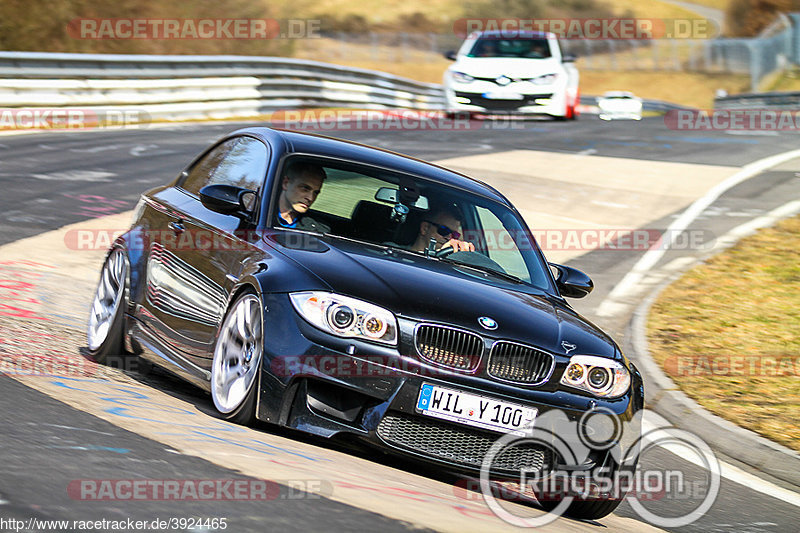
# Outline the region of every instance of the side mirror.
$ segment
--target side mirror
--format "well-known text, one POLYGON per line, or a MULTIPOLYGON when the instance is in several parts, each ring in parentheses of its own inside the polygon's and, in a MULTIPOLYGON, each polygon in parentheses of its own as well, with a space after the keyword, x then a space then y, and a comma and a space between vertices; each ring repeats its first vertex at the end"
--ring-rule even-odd
POLYGON ((444 57, 449 60, 455 61, 456 59, 456 52, 454 51, 448 51, 444 53, 444 57))
POLYGON ((573 298, 582 298, 588 295, 593 290, 594 286, 591 278, 581 271, 574 268, 563 265, 552 263, 548 264, 558 272, 556 282, 557 286, 562 296, 573 298))
POLYGON ((256 196, 255 191, 230 185, 218 184, 203 187, 199 192, 200 199, 203 205, 210 210, 227 215, 245 216, 250 214, 253 209, 256 196))
POLYGON ((567 54, 567 55, 562 56, 562 63, 573 63, 575 62, 577 58, 575 55, 571 54, 567 54))

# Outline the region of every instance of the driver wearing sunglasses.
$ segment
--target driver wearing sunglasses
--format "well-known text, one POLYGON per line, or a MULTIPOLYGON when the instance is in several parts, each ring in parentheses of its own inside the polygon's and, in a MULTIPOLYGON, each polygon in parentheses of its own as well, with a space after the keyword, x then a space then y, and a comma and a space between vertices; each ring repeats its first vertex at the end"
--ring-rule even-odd
POLYGON ((419 232, 415 241, 409 250, 420 252, 424 251, 427 247, 430 240, 433 239, 436 241, 436 251, 448 246, 452 247, 455 252, 462 251, 475 251, 475 245, 469 242, 461 240, 462 232, 462 227, 459 214, 454 210, 448 210, 447 209, 437 211, 421 222, 419 232))

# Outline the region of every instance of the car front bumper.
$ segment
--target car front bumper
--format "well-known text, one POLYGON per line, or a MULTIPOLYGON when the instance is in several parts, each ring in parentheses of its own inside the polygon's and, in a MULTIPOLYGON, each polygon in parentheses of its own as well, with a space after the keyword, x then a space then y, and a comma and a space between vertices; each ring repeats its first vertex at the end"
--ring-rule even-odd
MULTIPOLYGON (((416 409, 420 391, 425 383, 534 408, 538 411, 534 426, 539 436, 538 440, 519 444, 521 452, 501 457, 491 470, 492 477, 517 479, 522 469, 552 469, 565 461, 557 447, 542 441, 541 434, 560 439, 580 448, 587 413, 594 411, 614 419, 614 423, 628 429, 613 438, 615 453, 623 455, 639 440, 636 414, 643 406, 641 378, 634 372, 632 388, 625 396, 612 400, 603 400, 561 390, 543 390, 548 384, 538 387, 517 386, 430 365, 413 356, 402 356, 397 348, 379 346, 329 335, 308 324, 294 312, 285 295, 270 295, 265 303, 265 351, 261 379, 258 418, 326 437, 346 435, 356 436, 388 451, 430 462, 469 475, 477 475, 485 456, 501 433, 428 416, 416 409)), ((594 451, 581 460, 588 466, 604 463, 611 445, 594 451)), ((413 321, 400 319, 401 349, 405 332, 413 331, 413 321)), ((550 381, 561 375, 557 370, 550 381)))
POLYGON ((529 83, 519 84, 525 87, 514 88, 516 84, 512 84, 499 91, 498 86, 485 82, 473 82, 469 84, 452 84, 445 89, 447 110, 451 112, 500 113, 541 114, 555 116, 565 116, 567 107, 567 97, 565 88, 559 84, 538 86, 529 83))

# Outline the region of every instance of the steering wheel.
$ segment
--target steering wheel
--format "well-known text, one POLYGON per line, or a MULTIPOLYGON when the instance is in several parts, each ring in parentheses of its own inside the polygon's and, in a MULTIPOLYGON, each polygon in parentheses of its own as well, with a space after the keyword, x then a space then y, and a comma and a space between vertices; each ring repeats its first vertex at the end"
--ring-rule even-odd
POLYGON ((439 258, 443 258, 448 256, 455 252, 455 249, 450 245, 448 245, 430 254, 432 257, 439 258))

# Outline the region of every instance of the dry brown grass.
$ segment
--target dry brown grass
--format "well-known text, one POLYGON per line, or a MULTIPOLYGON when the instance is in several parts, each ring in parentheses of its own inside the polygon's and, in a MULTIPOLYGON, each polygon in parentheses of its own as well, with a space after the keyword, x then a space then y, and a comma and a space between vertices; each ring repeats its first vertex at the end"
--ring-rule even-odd
POLYGON ((709 7, 725 11, 728 7, 732 0, 692 0, 691 4, 692 3, 709 7))
POLYGON ((772 79, 768 81, 760 88, 765 91, 800 91, 800 68, 793 68, 784 72, 772 79))
POLYGON ((731 94, 749 90, 749 76, 743 75, 661 71, 654 72, 644 71, 630 71, 608 72, 581 71, 580 93, 598 95, 610 90, 628 90, 640 97, 671 102, 706 109, 712 108, 715 89, 723 88, 731 94))
POLYGON ((633 17, 642 18, 662 18, 666 19, 687 18, 698 18, 697 13, 669 3, 656 0, 644 2, 640 0, 617 0, 609 3, 615 14, 619 16, 624 16, 629 12, 633 17))
MULTIPOLYGON (((423 0, 374 0, 367 2, 356 0, 263 0, 263 3, 290 16, 299 18, 317 16, 321 14, 331 14, 339 16, 350 15, 358 15, 363 17, 369 22, 375 24, 385 23, 404 15, 421 13, 433 21, 446 22, 469 16, 465 11, 465 2, 461 0, 438 0, 434 2, 423 0)), ((604 2, 615 15, 622 16, 631 16, 643 18, 690 18, 697 17, 697 13, 669 3, 657 0, 644 1, 638 0, 616 0, 612 2, 604 2)), ((724 2, 729 0, 704 0, 697 3, 724 2)))
POLYGON ((649 318, 648 331, 653 356, 683 391, 713 413, 800 452, 800 425, 797 416, 800 409, 800 265, 797 259, 800 246, 800 217, 795 217, 743 240, 735 247, 694 268, 662 293, 653 307, 649 318))

